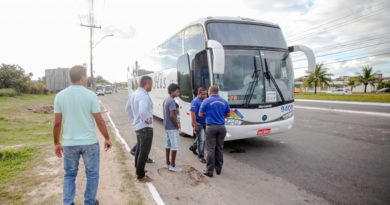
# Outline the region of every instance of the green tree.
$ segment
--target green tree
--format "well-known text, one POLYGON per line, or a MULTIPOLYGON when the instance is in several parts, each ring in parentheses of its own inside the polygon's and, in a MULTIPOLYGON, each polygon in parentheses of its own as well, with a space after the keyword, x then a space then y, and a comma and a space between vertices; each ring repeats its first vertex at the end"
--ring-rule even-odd
POLYGON ((353 89, 354 88, 360 84, 358 81, 356 77, 349 77, 348 79, 347 86, 349 86, 351 90, 352 93, 353 89))
POLYGON ((317 87, 321 87, 322 88, 330 86, 331 81, 332 83, 331 76, 333 76, 334 75, 327 72, 327 68, 323 68, 323 64, 316 64, 316 66, 314 72, 308 74, 310 75, 305 79, 305 84, 307 84, 309 88, 314 86, 314 92, 316 95, 317 91, 317 87))
POLYGON ((380 90, 378 89, 386 88, 390 88, 390 82, 383 82, 383 79, 380 79, 378 83, 377 89, 380 90))
POLYGON ((375 76, 376 72, 373 72, 373 68, 370 66, 363 66, 361 72, 362 73, 358 73, 357 82, 363 84, 364 86, 364 91, 366 94, 368 84, 374 86, 374 84, 377 80, 375 76))
POLYGON ((104 85, 111 84, 111 82, 110 82, 102 77, 103 76, 97 75, 99 76, 96 76, 95 80, 95 84, 103 84, 104 85))
POLYGON ((32 73, 30 73, 26 74, 24 69, 18 65, 2 64, 0 66, 0 88, 14 88, 16 91, 21 92, 28 92, 29 88, 30 87, 28 87, 31 81, 32 73))

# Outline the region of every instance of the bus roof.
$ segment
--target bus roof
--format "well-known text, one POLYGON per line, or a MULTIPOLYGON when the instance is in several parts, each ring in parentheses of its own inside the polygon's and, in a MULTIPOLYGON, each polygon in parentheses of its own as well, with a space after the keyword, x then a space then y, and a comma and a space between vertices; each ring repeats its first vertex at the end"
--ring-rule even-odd
POLYGON ((185 27, 187 27, 196 24, 200 24, 204 25, 209 21, 220 21, 237 22, 252 23, 259 24, 263 24, 272 26, 277 27, 279 27, 279 25, 277 24, 265 21, 248 18, 240 17, 204 17, 206 18, 201 18, 197 20, 192 22, 185 27))
MULTIPOLYGON (((273 23, 265 21, 248 18, 240 17, 203 17, 188 24, 179 31, 183 31, 184 29, 193 25, 200 24, 206 27, 206 23, 210 21, 218 21, 235 22, 259 24, 267 25, 275 27, 280 28, 278 24, 273 23)), ((176 35, 176 32, 175 34, 171 36, 166 40, 162 43, 157 46, 160 46, 164 44, 176 35)))

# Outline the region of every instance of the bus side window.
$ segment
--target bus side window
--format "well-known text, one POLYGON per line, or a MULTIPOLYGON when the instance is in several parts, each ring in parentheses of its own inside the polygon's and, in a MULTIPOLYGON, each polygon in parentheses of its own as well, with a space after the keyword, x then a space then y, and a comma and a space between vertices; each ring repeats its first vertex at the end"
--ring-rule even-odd
POLYGON ((195 97, 197 94, 197 90, 199 87, 203 87, 207 89, 210 85, 210 80, 208 64, 207 56, 207 52, 204 50, 195 55, 195 56, 191 63, 191 65, 193 76, 193 86, 194 84, 193 91, 195 97))
POLYGON ((191 61, 197 53, 205 49, 205 36, 203 32, 203 30, 201 26, 195 25, 197 26, 192 26, 188 28, 184 31, 184 53, 188 53, 191 61))
POLYGON ((161 69, 166 69, 175 68, 177 65, 177 59, 181 54, 182 56, 183 44, 183 37, 182 33, 178 33, 162 45, 159 51, 159 64, 161 65, 161 69))
POLYGON ((191 102, 193 98, 192 87, 191 74, 190 69, 189 56, 188 54, 184 54, 178 58, 177 65, 177 74, 178 84, 180 88, 180 98, 185 102, 191 102))

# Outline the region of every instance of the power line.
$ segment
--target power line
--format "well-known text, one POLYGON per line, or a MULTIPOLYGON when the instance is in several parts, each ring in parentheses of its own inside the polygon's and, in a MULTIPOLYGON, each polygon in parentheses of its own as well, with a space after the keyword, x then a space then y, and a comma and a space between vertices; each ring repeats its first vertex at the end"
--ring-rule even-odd
POLYGON ((390 6, 386 6, 388 7, 384 7, 376 11, 377 12, 370 13, 367 15, 361 15, 360 17, 336 24, 332 26, 322 28, 322 30, 314 31, 310 33, 300 36, 293 38, 293 40, 290 39, 290 42, 294 42, 311 37, 312 36, 319 33, 332 30, 336 30, 342 28, 341 26, 343 26, 347 24, 355 23, 362 20, 367 19, 365 18, 370 17, 381 13, 387 11, 388 8, 390 8, 390 6))
POLYGON ((341 49, 358 45, 367 44, 372 42, 370 41, 385 40, 390 39, 388 34, 390 34, 390 32, 388 33, 383 34, 379 35, 374 35, 379 37, 373 38, 375 36, 371 36, 371 38, 363 39, 357 39, 336 44, 332 45, 325 46, 323 47, 313 48, 313 50, 318 51, 326 50, 331 49, 341 49))
MULTIPOLYGON (((316 59, 318 57, 323 57, 332 55, 345 53, 353 51, 364 48, 368 48, 373 46, 382 45, 388 43, 390 43, 390 41, 384 41, 386 42, 382 42, 374 44, 362 46, 355 48, 347 50, 336 52, 329 53, 318 55, 316 55, 316 59)), ((300 58, 302 59, 297 59, 292 62, 295 62, 307 60, 304 58, 300 58)))
MULTIPOLYGON (((367 8, 364 8, 360 10, 351 14, 345 15, 332 20, 322 24, 312 27, 301 32, 300 34, 289 37, 291 38, 295 38, 300 36, 307 32, 312 30, 316 30, 317 28, 321 28, 326 25, 331 24, 340 20, 344 20, 352 16, 358 15, 360 11, 361 12, 363 11, 367 8)), ((380 2, 376 5, 379 5, 387 2, 387 0, 380 2)))
POLYGON ((300 35, 292 38, 293 39, 292 42, 307 38, 315 34, 320 33, 325 31, 334 30, 341 28, 343 28, 340 26, 343 26, 347 24, 354 23, 365 19, 368 17, 370 17, 381 13, 385 11, 390 7, 388 6, 380 9, 371 13, 364 15, 362 15, 356 18, 347 20, 347 21, 337 23, 337 24, 329 26, 330 27, 322 27, 320 30, 314 31, 310 33, 300 35))
MULTIPOLYGON (((382 53, 373 55, 365 56, 356 58, 343 60, 326 63, 323 63, 323 65, 327 65, 337 63, 346 62, 354 60, 362 59, 372 57, 378 56, 389 55, 390 53, 390 52, 385 52, 387 53, 382 53)), ((303 67, 297 67, 294 69, 297 69, 308 68, 305 66, 301 66, 303 67)))
MULTIPOLYGON (((363 54, 356 54, 358 55, 350 56, 340 57, 336 59, 333 59, 337 61, 342 60, 347 60, 349 58, 358 57, 362 55, 363 54)), ((378 52, 387 52, 388 50, 383 49, 381 50, 375 51, 378 52)), ((377 53, 373 54, 371 55, 376 55, 377 53)))

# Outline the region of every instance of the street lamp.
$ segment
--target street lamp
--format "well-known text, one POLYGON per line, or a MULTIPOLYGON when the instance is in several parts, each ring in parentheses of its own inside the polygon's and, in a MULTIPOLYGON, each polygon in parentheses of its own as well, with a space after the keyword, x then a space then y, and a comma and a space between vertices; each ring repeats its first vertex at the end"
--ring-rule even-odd
POLYGON ((94 48, 104 39, 108 37, 112 37, 115 35, 113 34, 109 34, 107 35, 106 35, 101 38, 100 39, 94 46, 93 44, 93 48, 94 48))
POLYGON ((108 37, 111 37, 115 35, 113 34, 109 34, 104 36, 95 44, 92 44, 92 40, 91 39, 90 50, 90 59, 91 75, 91 84, 92 90, 95 90, 95 85, 93 73, 93 48, 94 48, 104 39, 108 37))

